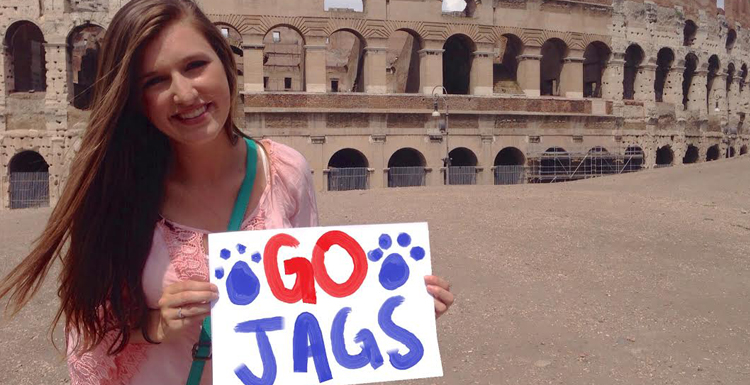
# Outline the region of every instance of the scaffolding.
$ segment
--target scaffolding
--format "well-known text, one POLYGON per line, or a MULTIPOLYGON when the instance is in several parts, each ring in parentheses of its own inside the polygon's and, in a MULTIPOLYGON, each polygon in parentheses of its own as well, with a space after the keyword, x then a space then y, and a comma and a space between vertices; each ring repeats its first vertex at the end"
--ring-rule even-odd
MULTIPOLYGON (((588 148, 581 143, 575 144, 571 151, 561 147, 547 147, 539 143, 532 145, 527 156, 527 163, 524 180, 528 183, 550 183, 570 181, 634 172, 642 169, 644 164, 644 153, 640 147, 634 145, 624 148, 619 142, 616 148, 606 148, 599 146, 588 148)), ((501 168, 496 168, 496 173, 501 171, 501 168)))

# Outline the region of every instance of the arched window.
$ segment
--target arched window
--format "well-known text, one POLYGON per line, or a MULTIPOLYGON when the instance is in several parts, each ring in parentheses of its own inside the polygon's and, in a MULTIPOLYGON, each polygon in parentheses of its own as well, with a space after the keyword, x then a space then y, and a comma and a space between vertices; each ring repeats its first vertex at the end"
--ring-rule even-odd
POLYGON ((470 94, 470 77, 472 65, 472 55, 476 48, 474 43, 467 35, 458 34, 450 37, 444 44, 443 63, 443 84, 448 94, 470 94))
POLYGON ((421 48, 421 38, 415 32, 408 30, 397 30, 389 38, 387 42, 386 71, 388 89, 390 93, 422 93, 421 86, 420 57, 419 52, 421 48))
POLYGON ((688 145, 685 155, 683 158, 683 164, 689 164, 696 163, 699 159, 700 156, 698 147, 697 147, 693 145, 688 145))
POLYGON ((706 156, 706 161, 714 161, 719 159, 720 155, 720 149, 718 144, 717 144, 708 148, 706 156))
POLYGON ((560 96, 560 78, 563 66, 563 59, 567 58, 568 50, 567 45, 560 39, 555 38, 547 40, 542 46, 541 51, 542 58, 540 64, 540 89, 541 95, 560 96))
POLYGON ((691 20, 686 20, 685 25, 683 31, 683 46, 691 46, 694 44, 696 37, 698 28, 696 24, 691 20))
POLYGON ((8 88, 12 92, 44 92, 46 88, 46 69, 44 39, 42 32, 35 24, 27 21, 20 21, 11 25, 8 30, 5 39, 10 55, 8 76, 12 81, 12 86, 8 88))
POLYGON ((707 86, 706 84, 707 92, 707 97, 706 102, 709 113, 713 113, 714 110, 719 108, 719 95, 714 92, 714 81, 718 74, 720 67, 720 63, 719 59, 717 55, 712 55, 709 59, 708 71, 707 78, 707 86))
POLYGON ((520 38, 511 34, 505 34, 498 40, 497 45, 500 55, 494 59, 493 68, 493 92, 504 94, 523 94, 523 91, 518 83, 517 75, 518 65, 517 57, 523 53, 524 45, 520 38))
POLYGON ((15 155, 11 160, 9 164, 10 200, 10 208, 13 209, 49 206, 49 166, 43 157, 35 151, 24 151, 15 155))
POLYGON ((657 149, 656 156, 656 167, 663 167, 672 166, 674 159, 674 154, 670 145, 666 145, 657 149))
POLYGON ((363 0, 324 0, 324 11, 347 11, 364 12, 364 4, 363 0))
POLYGON ((606 44, 597 41, 589 44, 584 52, 583 75, 583 83, 584 97, 598 98, 602 98, 602 80, 603 74, 611 55, 611 51, 606 44))
POLYGON ((655 99, 658 103, 663 101, 664 91, 666 80, 675 58, 673 51, 668 48, 663 48, 658 52, 657 59, 656 77, 654 86, 655 92, 655 99))
POLYGON ((365 47, 366 43, 363 37, 349 30, 339 30, 330 35, 327 41, 326 48, 326 67, 328 90, 330 92, 365 92, 364 78, 365 56, 365 47))
POLYGON ((494 166, 495 170, 494 175, 495 185, 503 185, 524 183, 525 179, 525 168, 526 158, 522 151, 514 147, 507 147, 499 151, 494 161, 494 166))
POLYGON ((102 27, 90 24, 86 24, 75 28, 69 35, 67 43, 67 55, 69 62, 69 83, 71 94, 71 102, 74 107, 83 110, 87 110, 91 105, 98 67, 98 58, 101 43, 104 37, 105 31, 102 27))
POLYGON ((691 53, 686 56, 685 61, 685 69, 683 75, 683 81, 682 85, 683 93, 683 104, 684 110, 688 110, 691 102, 691 88, 694 76, 697 69, 698 61, 697 56, 691 53))
POLYGON ((634 99, 636 79, 639 69, 645 57, 644 53, 640 46, 633 44, 628 47, 626 51, 625 58, 624 76, 623 85, 623 99, 630 100, 634 99))
POLYGON ((731 28, 728 32, 726 42, 726 48, 727 52, 731 52, 734 47, 737 38, 737 34, 735 30, 731 28))
POLYGON ((425 182, 425 167, 426 163, 423 155, 418 150, 411 148, 402 148, 395 152, 390 158, 388 164, 388 187, 401 187, 424 186, 425 182))
POLYGON ((445 183, 451 185, 471 185, 476 184, 476 167, 478 163, 476 155, 470 150, 466 148, 461 147, 453 149, 449 153, 450 165, 448 169, 447 177, 445 183))
POLYGON ((330 159, 328 163, 328 191, 341 191, 359 189, 367 189, 369 186, 369 175, 367 158, 357 150, 349 148, 337 151, 330 159))
POLYGON ((633 172, 641 170, 644 162, 644 153, 640 146, 629 146, 626 150, 624 154, 622 169, 622 173, 633 172))
POLYGON ((305 42, 303 35, 294 28, 282 25, 270 28, 264 38, 264 63, 263 67, 264 85, 264 90, 276 92, 281 91, 302 91, 306 90, 305 77, 305 52, 304 48, 305 42))

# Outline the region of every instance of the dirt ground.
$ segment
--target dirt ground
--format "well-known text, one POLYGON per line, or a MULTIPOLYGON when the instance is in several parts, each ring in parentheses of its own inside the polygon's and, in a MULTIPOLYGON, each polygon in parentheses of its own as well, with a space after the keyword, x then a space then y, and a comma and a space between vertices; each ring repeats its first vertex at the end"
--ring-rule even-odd
MULTIPOLYGON (((328 225, 429 221, 435 273, 448 277, 459 300, 438 325, 445 377, 408 383, 422 384, 750 384, 750 157, 564 184, 391 189, 319 194, 321 224, 328 225)), ((15 318, 0 320, 0 384, 56 384, 68 382, 65 365, 47 338, 47 328, 57 304, 52 281, 47 284, 33 303, 15 318)), ((49 210, 0 211, 0 274, 4 275, 20 260, 44 223, 49 210)))

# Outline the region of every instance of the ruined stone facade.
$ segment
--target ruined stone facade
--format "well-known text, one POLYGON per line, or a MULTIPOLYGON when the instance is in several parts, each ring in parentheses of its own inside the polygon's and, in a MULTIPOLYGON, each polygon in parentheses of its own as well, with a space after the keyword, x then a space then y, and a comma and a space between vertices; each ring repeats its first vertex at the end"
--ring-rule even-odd
MULTIPOLYGON (((362 10, 324 8, 324 0, 261 0, 249 2, 202 1, 202 6, 229 40, 238 58, 244 112, 234 118, 253 137, 267 137, 290 145, 302 152, 311 164, 317 189, 330 188, 326 179, 333 168, 366 167, 369 188, 387 187, 392 166, 415 166, 424 169, 426 185, 444 184, 444 159, 450 150, 453 165, 473 166, 478 184, 493 184, 493 169, 500 164, 524 164, 526 160, 550 151, 585 152, 592 148, 618 154, 642 150, 644 166, 699 162, 748 152, 750 129, 744 119, 750 111, 750 86, 746 85, 750 47, 750 1, 725 0, 725 10, 717 9, 714 0, 469 0, 463 12, 441 12, 441 0, 364 0, 362 10), (432 117, 436 101, 440 118, 432 117)), ((4 0, 0 6, 0 31, 4 32, 0 68, 0 207, 9 208, 12 172, 49 169, 49 200, 54 204, 86 124, 90 87, 95 81, 96 55, 103 32, 124 0, 4 0)))

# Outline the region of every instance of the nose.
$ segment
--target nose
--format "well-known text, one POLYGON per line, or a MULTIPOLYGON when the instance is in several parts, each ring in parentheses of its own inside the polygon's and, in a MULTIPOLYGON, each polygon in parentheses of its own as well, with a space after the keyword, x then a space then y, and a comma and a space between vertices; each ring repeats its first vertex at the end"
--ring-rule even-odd
POLYGON ((178 74, 173 77, 172 84, 172 91, 174 103, 180 105, 193 105, 197 97, 197 92, 192 83, 189 79, 185 77, 180 74, 178 74))

